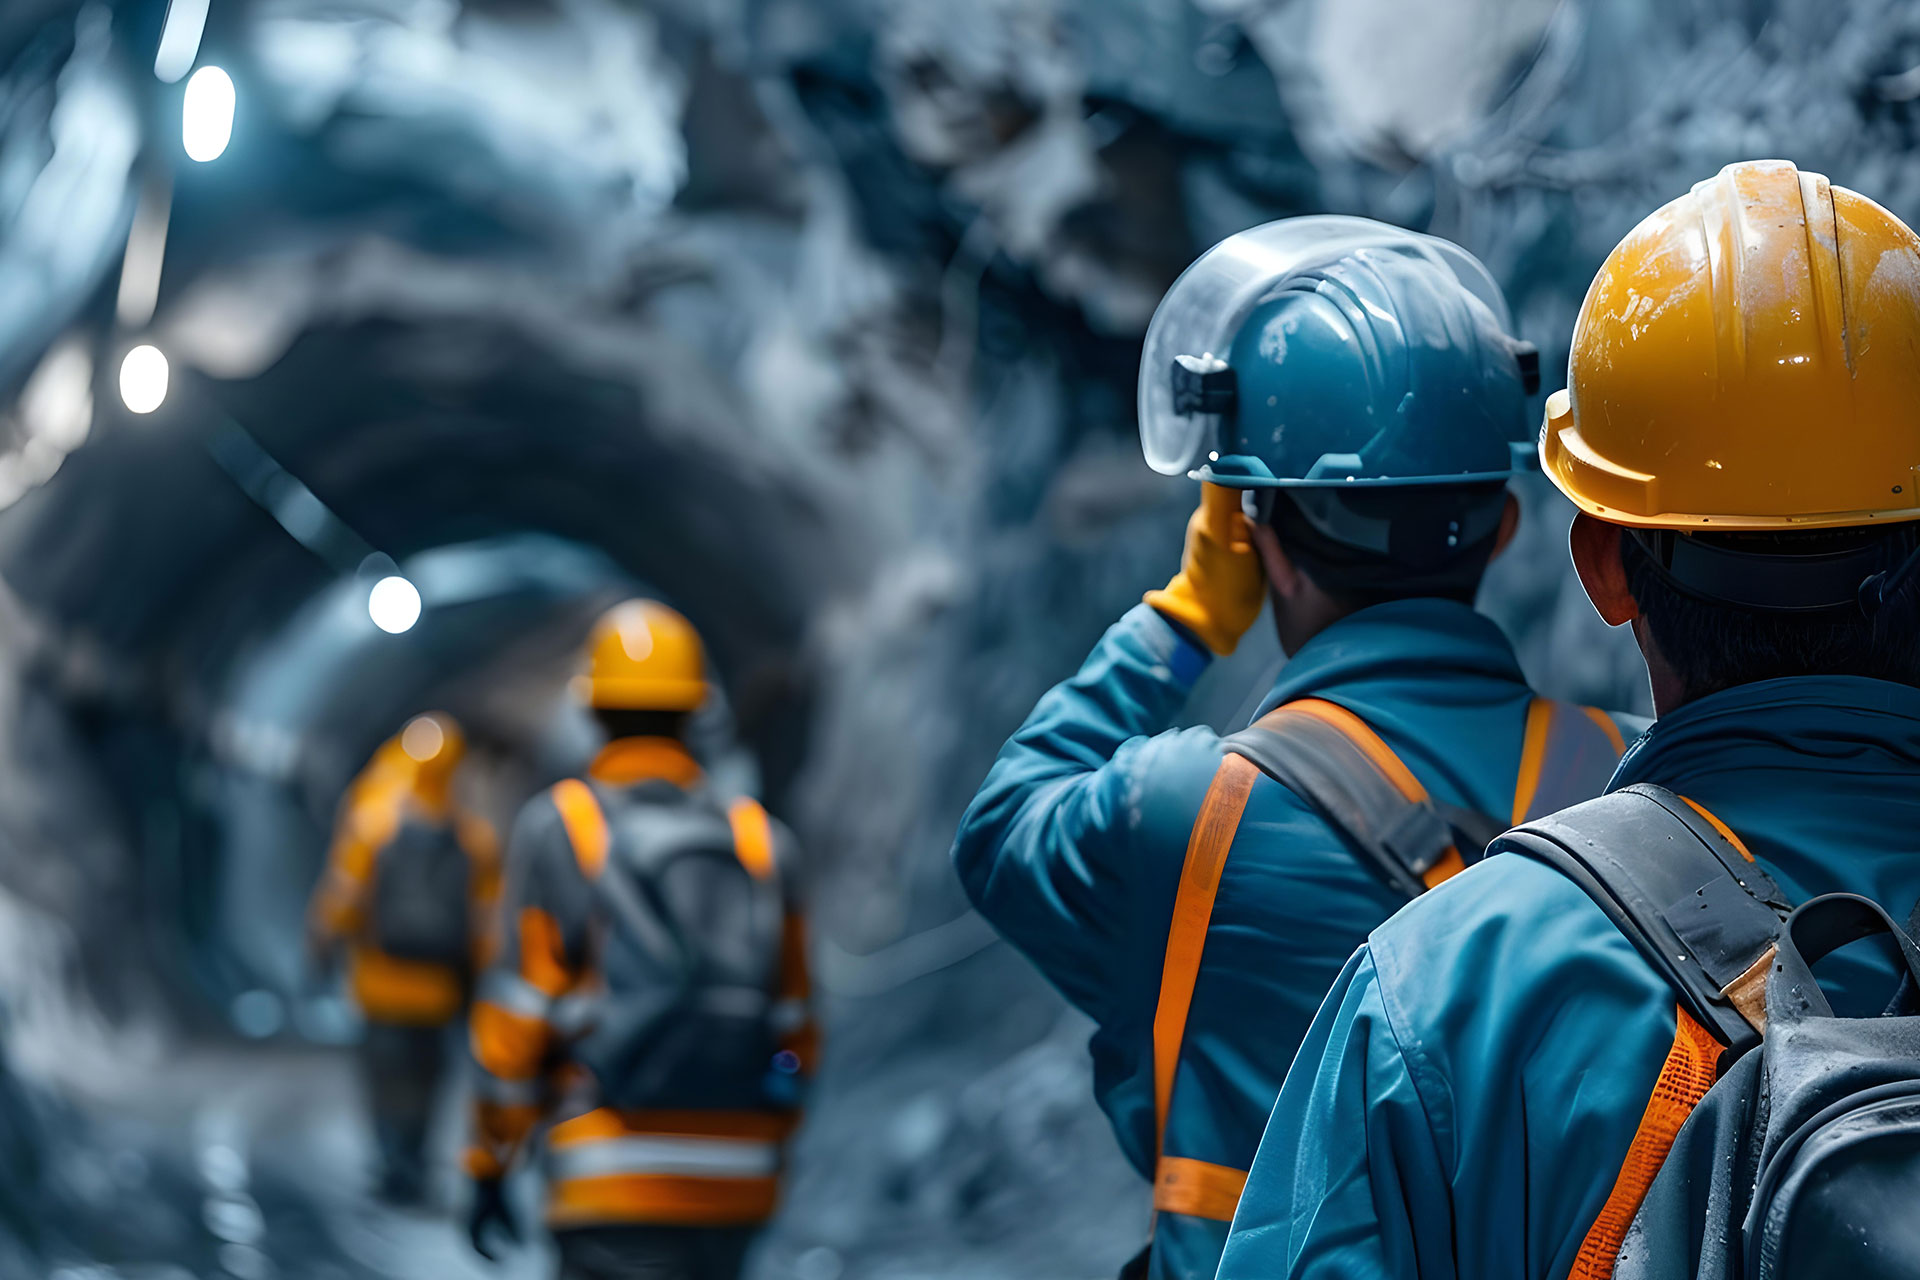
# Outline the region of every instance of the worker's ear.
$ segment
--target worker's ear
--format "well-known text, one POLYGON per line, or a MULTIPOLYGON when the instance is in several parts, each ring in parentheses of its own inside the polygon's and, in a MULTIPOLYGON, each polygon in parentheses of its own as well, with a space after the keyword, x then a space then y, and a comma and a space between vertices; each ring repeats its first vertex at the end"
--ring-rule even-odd
POLYGON ((1271 526, 1248 520, 1252 542, 1261 561, 1270 587, 1282 600, 1292 600, 1298 595, 1305 583, 1304 577, 1286 554, 1271 526))
POLYGON ((1576 573, 1595 608, 1608 626, 1619 626, 1636 620, 1640 615, 1637 604, 1630 592, 1621 552, 1622 529, 1582 512, 1576 515, 1570 533, 1570 549, 1576 573))
POLYGON ((1490 560, 1497 557, 1508 548, 1517 533, 1521 518, 1521 507, 1516 495, 1509 491, 1505 498, 1505 503, 1490 560))

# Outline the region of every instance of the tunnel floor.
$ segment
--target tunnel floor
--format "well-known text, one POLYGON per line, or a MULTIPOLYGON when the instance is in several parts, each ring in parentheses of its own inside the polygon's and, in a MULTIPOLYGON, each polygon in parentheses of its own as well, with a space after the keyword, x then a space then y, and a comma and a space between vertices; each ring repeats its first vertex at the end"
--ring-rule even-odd
MULTIPOLYGON (((298 1047, 233 1045, 193 1048, 138 1076, 138 1088, 100 1101, 108 1122, 137 1130, 151 1159, 176 1159, 196 1172, 203 1195, 200 1219, 217 1240, 218 1273, 240 1280, 267 1280, 286 1275, 312 1276, 317 1280, 432 1277, 436 1280, 531 1280, 551 1274, 551 1259, 537 1229, 529 1232, 534 1242, 508 1250, 492 1265, 470 1250, 460 1215, 463 1184, 457 1161, 466 1090, 449 1090, 438 1115, 432 1144, 431 1207, 401 1211, 376 1202, 370 1194, 374 1151, 352 1053, 298 1047), (304 1256, 289 1256, 289 1244, 305 1240, 304 1256)), ((539 1222, 530 1179, 519 1180, 519 1218, 524 1229, 539 1222)))

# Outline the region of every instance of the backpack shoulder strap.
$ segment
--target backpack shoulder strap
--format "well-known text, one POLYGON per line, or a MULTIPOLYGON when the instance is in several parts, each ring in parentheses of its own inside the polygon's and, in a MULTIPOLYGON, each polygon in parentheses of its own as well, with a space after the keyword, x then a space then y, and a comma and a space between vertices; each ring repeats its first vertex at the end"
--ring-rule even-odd
POLYGON ((1549 864, 1578 884, 1671 986, 1684 1009, 1724 1045, 1740 1053, 1756 1044, 1764 1027, 1764 981, 1778 934, 1791 905, 1771 878, 1723 823, 1695 803, 1655 785, 1637 784, 1523 825, 1497 840, 1488 853, 1515 851, 1549 864))
POLYGON ((1278 707, 1254 725, 1227 739, 1227 751, 1245 757, 1308 803, 1358 849, 1367 865, 1390 886, 1410 899, 1464 869, 1463 842, 1477 853, 1506 826, 1497 819, 1434 801, 1415 776, 1376 733, 1349 710, 1321 699, 1304 699, 1278 707))
POLYGON ((1609 715, 1600 709, 1535 697, 1529 707, 1510 823, 1515 826, 1593 798, 1605 789, 1625 748, 1624 735, 1609 715))
POLYGON ((765 808, 751 797, 741 797, 730 803, 727 814, 734 838, 735 851, 741 863, 757 881, 773 881, 777 875, 771 823, 765 808))

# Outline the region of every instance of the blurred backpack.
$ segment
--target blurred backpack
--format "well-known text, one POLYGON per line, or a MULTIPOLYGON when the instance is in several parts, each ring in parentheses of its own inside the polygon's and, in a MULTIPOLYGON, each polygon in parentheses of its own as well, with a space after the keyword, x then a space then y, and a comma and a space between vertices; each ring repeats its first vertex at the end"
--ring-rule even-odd
POLYGON ((463 967, 471 963, 472 943, 471 890, 472 870, 469 858, 450 821, 432 819, 408 808, 391 839, 381 848, 375 860, 371 904, 372 941, 379 950, 397 958, 463 967))
MULTIPOLYGON (((779 989, 783 953, 784 899, 771 848, 746 848, 728 814, 702 796, 690 796, 668 783, 648 783, 611 795, 589 787, 607 820, 608 852, 593 880, 598 928, 594 946, 603 990, 593 998, 572 1052, 596 1079, 602 1104, 622 1109, 755 1109, 792 1103, 780 1090, 793 1073, 779 1071, 779 989)), ((742 801, 763 834, 767 831, 763 809, 742 801)))
POLYGON ((1580 884, 1675 991, 1682 1015, 1697 1025, 1694 1061, 1669 1060, 1648 1107, 1681 1122, 1663 1162, 1640 1172, 1652 1180, 1634 1218, 1601 1216, 1587 1246, 1616 1251, 1609 1273, 1619 1280, 1789 1280, 1831 1276, 1875 1280, 1920 1277, 1920 951, 1879 904, 1852 894, 1827 894, 1793 909, 1767 873, 1710 820, 1672 792, 1643 783, 1510 832, 1489 851, 1513 850, 1547 862, 1580 884), (1895 944, 1905 975, 1881 1017, 1837 1017, 1814 979, 1812 966, 1845 944, 1877 935, 1895 944))

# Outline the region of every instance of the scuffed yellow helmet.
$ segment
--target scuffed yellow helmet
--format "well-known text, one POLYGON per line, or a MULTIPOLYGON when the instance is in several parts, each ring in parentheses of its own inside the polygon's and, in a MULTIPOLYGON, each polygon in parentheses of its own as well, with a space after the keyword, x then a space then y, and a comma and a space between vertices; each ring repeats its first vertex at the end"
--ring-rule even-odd
POLYGON ((675 711, 690 711, 704 703, 707 693, 704 651, 698 633, 683 615, 654 600, 631 600, 614 607, 597 622, 587 646, 588 670, 571 685, 577 698, 594 708, 675 711))
POLYGON ((1548 398, 1541 442, 1542 464, 1554 483, 1588 514, 1619 525, 1696 533, 1868 526, 1920 518, 1920 237, 1876 203, 1784 160, 1733 164, 1643 221, 1608 257, 1586 296, 1574 331, 1568 387, 1548 398))

